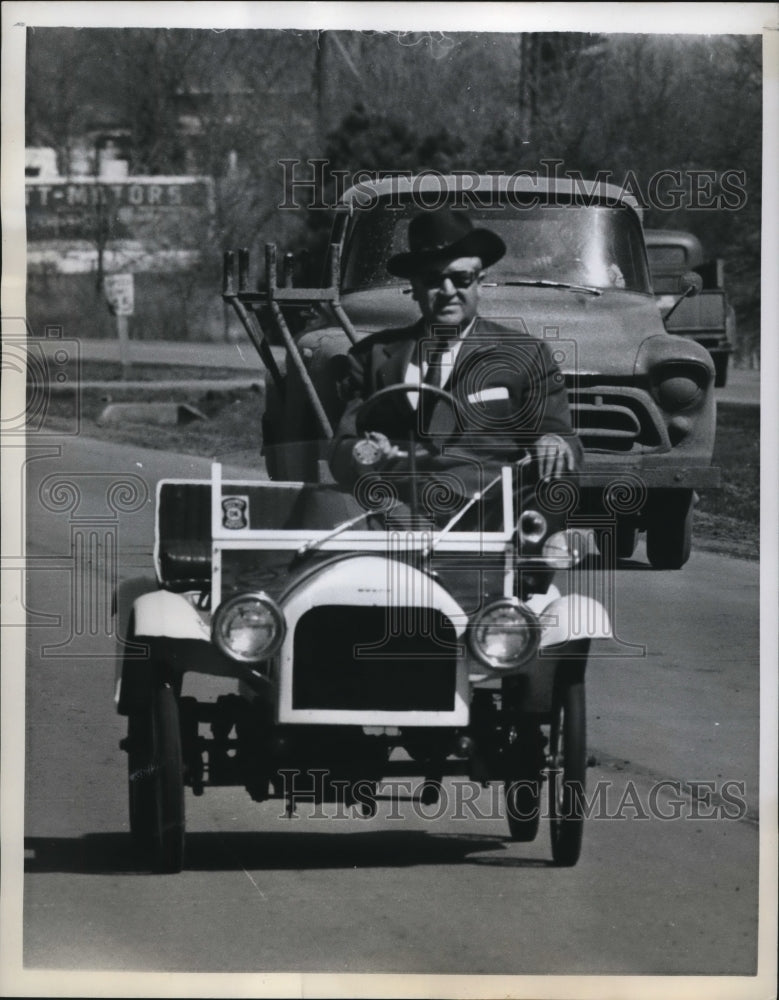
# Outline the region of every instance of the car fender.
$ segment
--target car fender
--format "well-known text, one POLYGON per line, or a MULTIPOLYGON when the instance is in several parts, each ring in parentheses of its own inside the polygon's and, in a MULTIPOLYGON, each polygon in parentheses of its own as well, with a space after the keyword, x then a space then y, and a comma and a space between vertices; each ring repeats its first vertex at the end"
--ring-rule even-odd
POLYGON ((654 367, 664 362, 681 363, 686 362, 699 364, 707 370, 709 378, 709 388, 713 384, 714 374, 714 364, 708 351, 695 341, 675 334, 667 334, 647 336, 638 347, 633 373, 635 378, 640 379, 651 374, 654 367))
POLYGON ((609 615, 605 607, 595 599, 576 593, 571 593, 553 599, 539 615, 542 626, 540 649, 576 641, 598 639, 613 638, 613 633, 609 615))
POLYGON ((185 639, 210 640, 210 628, 187 599, 182 595, 162 590, 145 594, 135 600, 133 607, 134 631, 136 636, 151 637, 162 637, 174 639, 185 639))
POLYGON ((133 601, 126 634, 118 656, 114 700, 118 713, 125 715, 145 704, 156 678, 163 672, 166 677, 181 677, 185 671, 232 677, 239 675, 235 665, 215 648, 210 640, 210 628, 184 596, 163 590, 143 593, 133 601))

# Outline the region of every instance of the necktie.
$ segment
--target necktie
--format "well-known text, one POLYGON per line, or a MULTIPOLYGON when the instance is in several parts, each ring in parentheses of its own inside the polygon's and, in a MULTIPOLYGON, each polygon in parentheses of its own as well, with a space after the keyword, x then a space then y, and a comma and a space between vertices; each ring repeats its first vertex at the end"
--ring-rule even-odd
POLYGON ((442 377, 442 367, 445 360, 451 349, 447 341, 436 345, 430 349, 427 355, 427 362, 428 366, 424 379, 424 383, 441 389, 443 380, 442 377))
MULTIPOLYGON (((442 388, 443 365, 451 351, 450 345, 445 341, 430 348, 426 353, 427 369, 423 380, 424 384, 437 388, 442 388)), ((425 433, 429 429, 438 398, 429 393, 424 395, 421 404, 421 428, 425 433)))

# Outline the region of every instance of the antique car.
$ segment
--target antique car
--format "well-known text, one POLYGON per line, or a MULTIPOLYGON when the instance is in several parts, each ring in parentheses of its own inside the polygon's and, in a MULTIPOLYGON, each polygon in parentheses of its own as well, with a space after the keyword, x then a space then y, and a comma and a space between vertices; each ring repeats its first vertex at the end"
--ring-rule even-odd
POLYGON ((724 263, 721 258, 706 259, 699 239, 690 232, 676 230, 645 230, 645 237, 652 281, 668 332, 694 340, 710 352, 715 368, 715 387, 726 386, 729 359, 735 347, 736 316, 724 287, 724 263), (697 273, 702 279, 702 288, 699 294, 678 302, 680 281, 689 270, 697 273))
MULTIPOLYGON (((408 220, 418 209, 448 202, 468 209, 474 219, 501 235, 509 251, 487 272, 479 312, 547 340, 566 379, 574 425, 585 448, 586 468, 580 482, 580 509, 604 543, 604 559, 626 559, 633 553, 639 532, 645 532, 648 560, 656 569, 679 569, 690 556, 695 491, 718 485, 718 470, 711 467, 715 432, 714 367, 709 352, 689 338, 667 333, 652 287, 639 209, 631 196, 605 183, 466 174, 449 176, 436 175, 365 182, 344 192, 331 239, 337 262, 320 289, 279 289, 274 306, 278 314, 307 300, 317 311, 318 320, 295 341, 306 370, 317 388, 325 414, 314 413, 299 364, 289 364, 283 392, 270 385, 264 445, 270 474, 284 478, 308 478, 327 445, 321 417, 333 426, 340 416, 331 368, 350 345, 372 331, 413 323, 417 313, 406 282, 387 273, 386 260, 404 247, 408 220), (606 500, 613 478, 626 485, 619 510, 606 500)), ((681 293, 687 302, 696 289, 689 284, 681 293)))
POLYGON ((134 596, 129 609, 116 700, 118 712, 126 716, 130 829, 146 865, 160 872, 179 872, 185 861, 185 788, 200 796, 209 786, 240 785, 256 802, 279 798, 291 813, 300 801, 335 802, 374 816, 380 783, 402 776, 420 776, 415 792, 426 805, 438 803, 446 775, 484 784, 502 782, 509 835, 518 842, 534 840, 542 814, 549 817, 553 861, 562 867, 576 864, 582 844, 586 766, 585 670, 591 641, 612 635, 608 612, 596 599, 574 591, 576 566, 586 553, 582 532, 564 526, 572 493, 544 495, 544 485, 517 490, 513 479, 523 470, 506 466, 499 481, 488 484, 502 513, 497 530, 459 530, 457 515, 441 528, 421 520, 367 529, 369 517, 387 518, 386 494, 368 491, 357 514, 353 499, 331 485, 224 480, 216 463, 210 481, 162 481, 157 490, 156 587, 134 596), (226 685, 215 701, 199 701, 185 692, 186 673, 210 674, 226 685), (566 570, 566 593, 549 580, 557 570, 566 570), (542 807, 543 784, 548 784, 548 809, 542 807))
MULTIPOLYGON (((548 816, 553 863, 570 867, 580 858, 585 814, 586 733, 585 672, 591 641, 612 636, 608 610, 587 591, 587 538, 572 516, 577 490, 565 477, 539 479, 530 453, 503 468, 461 505, 448 506, 447 483, 425 477, 417 467, 417 450, 436 448, 432 434, 424 445, 411 434, 407 455, 408 506, 397 504, 391 482, 366 475, 350 493, 331 480, 323 463, 314 463, 309 481, 225 478, 218 462, 207 480, 162 480, 156 489, 155 584, 127 579, 117 594, 121 648, 116 690, 116 710, 126 717, 130 830, 146 865, 160 872, 177 872, 185 864, 185 794, 216 786, 242 786, 255 802, 278 798, 290 814, 300 802, 331 803, 373 818, 385 784, 404 776, 418 777, 411 800, 434 807, 455 779, 504 788, 503 808, 510 839, 528 843, 536 837, 541 816, 548 816), (191 674, 208 674, 224 693, 200 701, 186 690, 191 674)), ((273 295, 293 292, 277 286, 272 265, 263 295, 250 289, 247 254, 240 253, 237 285, 232 254, 227 257, 224 296, 248 324, 261 355, 273 366, 263 335, 250 316, 263 300, 286 340, 288 331, 273 295)), ((289 351, 307 393, 315 389, 292 338, 289 351)), ((430 393, 459 406, 444 389, 416 385, 421 399, 430 393)), ((327 427, 324 400, 310 396, 311 405, 327 427)), ((363 416, 376 404, 378 393, 363 403, 363 416)), ((381 393, 407 393, 403 384, 381 393)))

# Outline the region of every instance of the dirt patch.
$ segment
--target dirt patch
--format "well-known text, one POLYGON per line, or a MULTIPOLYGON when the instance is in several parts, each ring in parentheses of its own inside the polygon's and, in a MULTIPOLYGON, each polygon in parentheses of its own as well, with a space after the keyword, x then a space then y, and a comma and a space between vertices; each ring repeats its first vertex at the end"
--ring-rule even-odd
POLYGON ((75 393, 61 393, 47 400, 46 429, 80 434, 104 440, 211 458, 239 452, 255 452, 259 455, 262 443, 261 420, 264 407, 264 388, 259 382, 254 388, 199 391, 195 389, 176 390, 160 395, 135 391, 130 395, 118 388, 82 389, 77 398, 75 393), (98 417, 110 403, 128 400, 135 402, 146 401, 153 407, 155 403, 187 403, 203 414, 206 419, 175 426, 163 426, 150 421, 127 422, 122 425, 100 425, 98 417))

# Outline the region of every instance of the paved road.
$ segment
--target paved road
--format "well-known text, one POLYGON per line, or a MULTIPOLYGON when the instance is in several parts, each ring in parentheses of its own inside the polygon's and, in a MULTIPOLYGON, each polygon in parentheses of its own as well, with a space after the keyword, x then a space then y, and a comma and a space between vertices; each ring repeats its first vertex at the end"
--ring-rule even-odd
MULTIPOLYGON (((76 585, 85 576, 72 558, 74 538, 86 538, 93 581, 100 580, 108 538, 117 540, 122 573, 143 572, 148 566, 155 479, 206 473, 201 461, 76 439, 58 456, 31 460, 28 499, 30 566, 27 606, 38 623, 28 635, 26 755, 24 957, 30 969, 59 969, 280 972, 291 971, 503 974, 663 974, 750 975, 755 969, 757 914, 758 565, 698 551, 680 573, 653 573, 645 567, 618 573, 611 603, 621 642, 600 643, 588 673, 589 749, 598 762, 589 775, 590 788, 604 788, 606 818, 589 820, 582 859, 575 869, 552 869, 546 831, 531 845, 513 844, 489 790, 460 812, 478 809, 479 816, 458 819, 453 785, 444 816, 433 822, 408 803, 399 804, 400 822, 383 801, 376 819, 282 819, 276 801, 255 806, 241 789, 211 789, 201 798, 188 797, 189 863, 181 876, 153 876, 137 870, 129 852, 124 755, 117 749, 124 722, 112 712, 113 665, 99 584, 91 596, 76 585), (744 783, 742 818, 723 818, 723 801, 713 811, 700 802, 694 819, 690 781, 712 781, 719 792, 727 780, 744 783), (635 818, 650 802, 653 787, 661 778, 680 781, 683 819, 635 818), (39 485, 67 469, 75 491, 48 480, 43 510, 39 485), (119 477, 128 484, 106 505, 107 490, 119 477), (61 615, 60 624, 35 615, 61 615)), ((668 785, 658 799, 659 809, 674 812, 668 785)))

